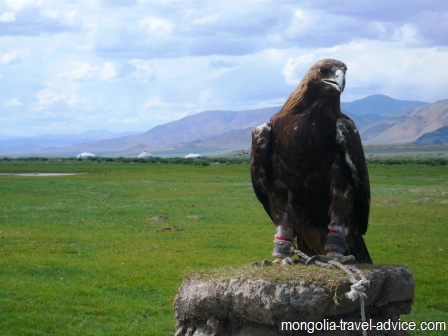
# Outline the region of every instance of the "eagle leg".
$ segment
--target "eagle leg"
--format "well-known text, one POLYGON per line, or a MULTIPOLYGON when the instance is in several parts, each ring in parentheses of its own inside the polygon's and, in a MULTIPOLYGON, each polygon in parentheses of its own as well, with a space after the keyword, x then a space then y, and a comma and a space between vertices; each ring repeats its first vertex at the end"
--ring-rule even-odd
MULTIPOLYGON (((330 187, 331 193, 331 202, 329 210, 330 220, 328 227, 327 241, 325 246, 325 250, 329 259, 336 257, 342 257, 350 250, 346 239, 353 235, 354 213, 354 201, 355 195, 353 182, 346 170, 342 169, 342 163, 343 159, 341 155, 337 155, 335 161, 332 166, 332 179, 330 187)), ((350 256, 350 260, 355 258, 350 256)))
POLYGON ((276 234, 274 237, 274 250, 272 255, 278 259, 284 259, 288 257, 293 257, 295 248, 293 237, 294 239, 294 230, 288 222, 288 213, 279 211, 283 202, 279 202, 281 198, 277 198, 276 201, 278 207, 274 208, 273 214, 274 220, 276 227, 276 234))
POLYGON ((272 218, 276 228, 276 234, 274 240, 274 250, 272 255, 279 259, 284 259, 293 256, 298 250, 307 255, 311 255, 324 252, 325 233, 320 230, 313 227, 309 227, 303 232, 301 223, 308 217, 302 210, 295 206, 294 198, 293 194, 289 191, 281 180, 277 180, 271 187, 269 195, 270 204, 270 208, 272 212, 272 218), (297 236, 297 249, 295 248, 294 239, 297 236))
POLYGON ((272 254, 275 257, 279 259, 284 259, 293 256, 295 247, 292 239, 291 239, 276 235, 274 239, 274 250, 272 254))

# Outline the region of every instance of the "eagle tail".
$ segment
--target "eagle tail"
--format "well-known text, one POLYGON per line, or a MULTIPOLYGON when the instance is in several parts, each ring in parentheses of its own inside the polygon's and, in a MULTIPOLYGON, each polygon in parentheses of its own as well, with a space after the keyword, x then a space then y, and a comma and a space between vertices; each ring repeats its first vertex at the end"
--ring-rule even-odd
POLYGON ((362 235, 358 234, 354 236, 354 249, 350 251, 351 254, 355 256, 356 260, 360 263, 374 264, 373 263, 369 253, 363 238, 362 235))

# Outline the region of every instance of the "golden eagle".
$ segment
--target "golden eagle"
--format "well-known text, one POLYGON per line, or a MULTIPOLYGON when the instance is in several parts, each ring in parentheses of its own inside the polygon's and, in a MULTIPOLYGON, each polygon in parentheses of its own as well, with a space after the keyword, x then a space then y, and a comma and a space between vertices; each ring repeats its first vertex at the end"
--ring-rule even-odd
POLYGON ((354 122, 340 110, 340 96, 345 86, 346 65, 342 62, 330 59, 324 59, 319 61, 310 68, 296 89, 292 92, 279 112, 271 117, 270 122, 257 127, 252 134, 251 167, 252 184, 257 197, 276 226, 273 256, 281 259, 293 255, 294 239, 297 238, 297 247, 303 252, 309 255, 316 255, 322 260, 336 259, 343 262, 356 258, 357 262, 372 263, 371 259, 362 236, 367 232, 370 203, 370 186, 366 162, 360 136, 354 122))

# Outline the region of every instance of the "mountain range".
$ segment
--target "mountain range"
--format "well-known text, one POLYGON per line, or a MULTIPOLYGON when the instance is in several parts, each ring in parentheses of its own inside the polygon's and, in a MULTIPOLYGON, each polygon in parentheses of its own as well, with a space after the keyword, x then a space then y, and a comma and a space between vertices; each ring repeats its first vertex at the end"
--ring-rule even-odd
POLYGON ((98 141, 129 136, 130 135, 136 134, 136 132, 126 132, 116 133, 103 129, 91 130, 78 134, 43 135, 29 137, 23 136, 14 137, 8 136, 0 136, 0 155, 20 156, 29 155, 47 155, 48 152, 51 156, 52 151, 61 151, 62 148, 80 144, 86 144, 98 141))
MULTIPOLYGON (((31 155, 46 156, 72 156, 86 150, 102 156, 135 156, 145 149, 156 155, 177 156, 192 152, 207 154, 219 153, 250 148, 252 128, 270 120, 268 119, 282 107, 277 106, 260 109, 241 111, 206 111, 155 127, 146 132, 138 134, 118 134, 103 130, 86 132, 79 135, 70 135, 11 138, 0 137, 0 155, 19 156, 31 155)), ((340 103, 342 110, 354 120, 360 132, 364 144, 400 144, 413 143, 426 134, 436 132, 448 124, 448 100, 442 100, 431 104, 418 101, 397 100, 384 95, 373 95, 356 101, 340 103)), ((445 131, 428 138, 443 142, 445 131)))

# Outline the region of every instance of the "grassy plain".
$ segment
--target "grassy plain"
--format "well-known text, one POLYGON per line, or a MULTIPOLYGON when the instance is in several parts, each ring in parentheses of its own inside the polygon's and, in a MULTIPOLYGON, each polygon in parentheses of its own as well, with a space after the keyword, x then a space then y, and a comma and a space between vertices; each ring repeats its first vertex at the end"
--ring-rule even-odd
MULTIPOLYGON (((172 302, 183 276, 197 270, 244 264, 270 258, 274 228, 253 194, 247 164, 202 166, 128 162, 50 160, 45 162, 2 160, 0 164, 0 172, 83 172, 87 174, 68 176, 0 176, 0 335, 173 335, 175 322, 172 310, 172 302), (168 216, 168 221, 148 220, 155 216, 168 216), (202 215, 200 219, 188 219, 189 215, 202 215)), ((372 193, 371 221, 366 241, 375 263, 405 264, 411 267, 416 281, 416 296, 412 314, 401 318, 413 321, 448 321, 448 273, 447 258, 448 204, 442 204, 448 197, 448 168, 443 165, 405 164, 393 165, 369 164, 372 193), (432 203, 412 203, 423 198, 432 198, 432 203)), ((442 335, 435 332, 413 335, 442 335)))

